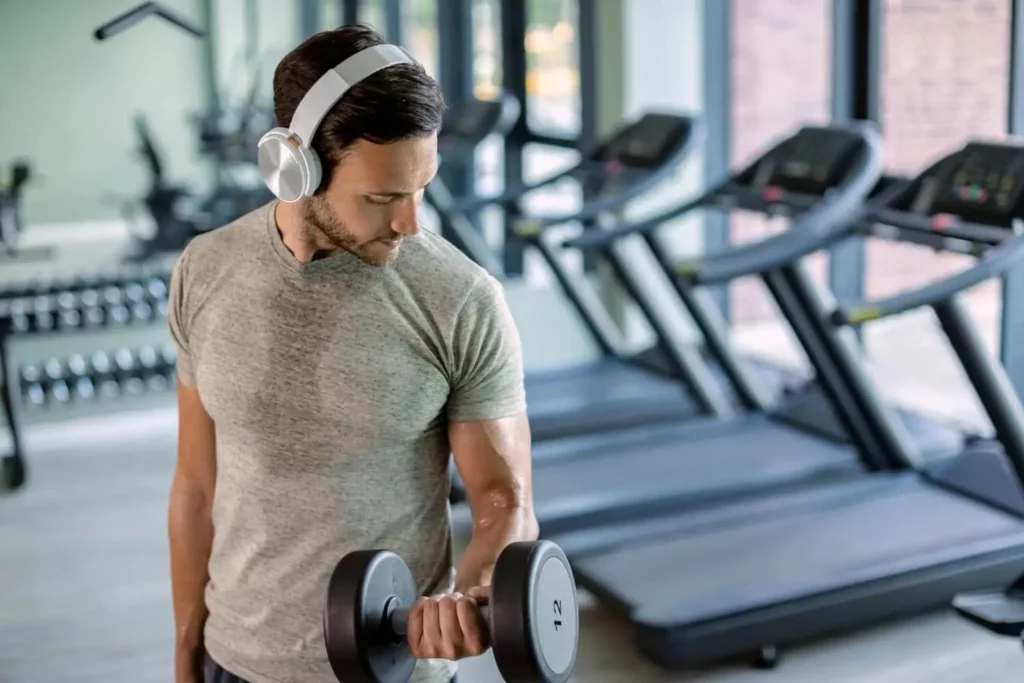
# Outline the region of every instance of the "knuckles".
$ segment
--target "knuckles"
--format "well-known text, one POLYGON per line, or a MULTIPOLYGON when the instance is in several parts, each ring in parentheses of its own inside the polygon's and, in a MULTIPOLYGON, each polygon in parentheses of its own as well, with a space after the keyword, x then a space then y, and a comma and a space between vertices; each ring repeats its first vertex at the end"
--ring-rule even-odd
POLYGON ((411 652, 417 658, 454 660, 482 655, 489 647, 489 635, 479 613, 478 603, 473 598, 457 593, 420 598, 413 609, 420 611, 422 619, 422 631, 415 640, 409 643, 411 652))

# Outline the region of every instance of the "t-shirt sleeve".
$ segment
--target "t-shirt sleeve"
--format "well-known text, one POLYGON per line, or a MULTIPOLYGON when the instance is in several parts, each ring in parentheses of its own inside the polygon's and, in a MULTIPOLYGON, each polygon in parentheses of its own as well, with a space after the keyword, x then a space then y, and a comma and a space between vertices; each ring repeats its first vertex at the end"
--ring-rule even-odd
POLYGON ((456 321, 453 349, 454 367, 452 388, 447 407, 449 421, 460 422, 499 419, 516 415, 526 410, 523 362, 520 336, 508 306, 502 286, 492 276, 485 276, 475 286, 468 296, 456 321))
POLYGON ((176 347, 177 355, 176 371, 178 379, 187 386, 195 386, 195 370, 188 336, 190 319, 187 310, 187 293, 189 284, 188 249, 186 248, 177 261, 172 271, 168 295, 167 319, 170 332, 176 347))

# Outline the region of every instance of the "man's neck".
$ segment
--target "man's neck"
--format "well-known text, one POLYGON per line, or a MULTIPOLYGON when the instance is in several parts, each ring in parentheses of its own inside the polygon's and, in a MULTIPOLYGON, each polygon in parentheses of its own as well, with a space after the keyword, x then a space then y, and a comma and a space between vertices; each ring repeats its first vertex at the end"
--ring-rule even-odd
POLYGON ((309 263, 317 257, 322 257, 325 250, 315 242, 304 228, 304 206, 301 201, 292 203, 286 202, 277 202, 275 209, 275 222, 284 245, 295 257, 300 263, 309 263))

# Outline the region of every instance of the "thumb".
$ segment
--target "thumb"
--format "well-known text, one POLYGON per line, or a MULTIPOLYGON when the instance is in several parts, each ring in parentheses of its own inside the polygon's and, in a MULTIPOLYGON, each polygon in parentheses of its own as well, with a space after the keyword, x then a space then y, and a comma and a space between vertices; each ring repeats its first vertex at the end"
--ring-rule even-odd
POLYGON ((466 595, 472 598, 481 604, 485 604, 489 601, 490 595, 490 586, 476 586, 471 588, 467 591, 466 595))

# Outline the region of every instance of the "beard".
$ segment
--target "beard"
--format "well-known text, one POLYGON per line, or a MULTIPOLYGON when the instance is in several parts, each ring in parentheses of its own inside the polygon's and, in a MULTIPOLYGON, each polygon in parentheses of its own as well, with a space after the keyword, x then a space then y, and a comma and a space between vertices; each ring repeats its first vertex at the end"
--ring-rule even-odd
POLYGON ((323 197, 313 197, 308 200, 304 213, 303 228, 314 243, 329 248, 339 249, 352 254, 371 266, 385 266, 393 264, 398 256, 398 247, 386 248, 385 242, 400 239, 401 235, 393 232, 360 245, 358 238, 343 223, 323 197))

